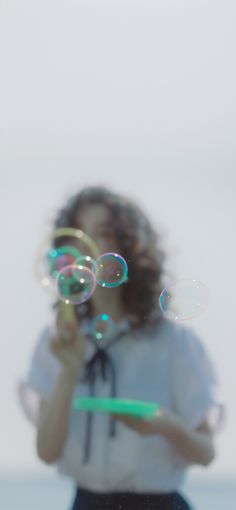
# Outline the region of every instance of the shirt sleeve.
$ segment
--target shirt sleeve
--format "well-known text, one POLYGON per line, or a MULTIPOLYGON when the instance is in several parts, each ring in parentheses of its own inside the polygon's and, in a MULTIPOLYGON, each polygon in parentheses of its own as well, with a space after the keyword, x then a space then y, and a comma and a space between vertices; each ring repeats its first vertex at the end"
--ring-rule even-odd
POLYGON ((173 365, 172 369, 173 383, 174 406, 177 413, 193 430, 199 426, 206 420, 214 432, 220 429, 224 420, 224 405, 221 399, 217 374, 214 366, 202 343, 194 333, 186 328, 182 328, 180 335, 175 340, 173 365))
POLYGON ((49 348, 50 332, 50 328, 46 327, 41 333, 31 356, 28 370, 25 377, 18 382, 18 396, 21 407, 25 415, 33 425, 37 425, 38 421, 39 406, 41 399, 48 399, 52 393, 58 374, 60 367, 59 361, 54 357, 49 348))

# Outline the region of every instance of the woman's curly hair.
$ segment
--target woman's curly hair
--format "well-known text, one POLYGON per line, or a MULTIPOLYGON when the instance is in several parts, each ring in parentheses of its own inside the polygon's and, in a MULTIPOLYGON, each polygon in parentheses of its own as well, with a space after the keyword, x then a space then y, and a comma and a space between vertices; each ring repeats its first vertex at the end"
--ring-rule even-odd
MULTIPOLYGON (((128 281, 122 285, 122 293, 123 303, 128 315, 132 317, 138 326, 144 325, 160 318, 158 303, 158 298, 162 288, 163 265, 165 257, 159 245, 159 237, 152 227, 146 216, 139 206, 129 199, 124 196, 115 193, 104 187, 88 187, 71 197, 63 208, 58 212, 54 224, 54 228, 70 227, 75 228, 82 228, 79 224, 79 211, 90 205, 98 204, 106 207, 109 213, 112 226, 119 248, 119 253, 126 259, 128 266, 128 281)), ((86 306, 77 306, 76 310, 79 316, 82 310, 85 316, 92 316, 92 311, 90 302, 86 302, 86 306)))

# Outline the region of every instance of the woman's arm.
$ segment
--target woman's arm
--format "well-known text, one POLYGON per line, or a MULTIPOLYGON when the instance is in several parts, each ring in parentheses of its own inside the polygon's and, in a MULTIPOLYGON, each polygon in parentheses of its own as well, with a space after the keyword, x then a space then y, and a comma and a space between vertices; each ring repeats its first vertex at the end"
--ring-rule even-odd
POLYGON ((206 419, 199 427, 194 430, 191 429, 186 425, 174 414, 169 412, 167 413, 163 413, 163 416, 158 424, 158 417, 156 420, 156 429, 157 433, 161 433, 174 447, 179 454, 181 456, 189 462, 206 466, 212 462, 215 456, 215 450, 213 442, 213 435, 206 419))
POLYGON ((82 372, 84 365, 84 355, 85 339, 81 334, 77 322, 72 320, 69 324, 65 322, 62 309, 59 309, 56 322, 56 333, 50 342, 50 350, 60 362, 61 368, 53 393, 47 401, 43 400, 40 410, 36 444, 38 456, 44 461, 48 463, 53 463, 60 457, 68 435, 71 404, 76 381, 82 372))
POLYGON ((59 458, 64 447, 68 432, 71 402, 76 380, 78 374, 68 370, 62 369, 60 373, 52 395, 48 401, 43 400, 41 404, 39 416, 39 423, 37 433, 37 438, 36 443, 37 453, 41 460, 49 464, 55 462, 57 458, 59 458))
POLYGON ((215 458, 215 451, 213 443, 213 435, 207 421, 203 423, 195 430, 190 429, 177 415, 170 411, 164 410, 158 412, 157 417, 150 419, 138 419, 122 415, 116 416, 114 414, 114 418, 118 419, 134 430, 142 435, 153 435, 160 434, 167 439, 181 456, 189 462, 195 464, 207 465, 215 458))

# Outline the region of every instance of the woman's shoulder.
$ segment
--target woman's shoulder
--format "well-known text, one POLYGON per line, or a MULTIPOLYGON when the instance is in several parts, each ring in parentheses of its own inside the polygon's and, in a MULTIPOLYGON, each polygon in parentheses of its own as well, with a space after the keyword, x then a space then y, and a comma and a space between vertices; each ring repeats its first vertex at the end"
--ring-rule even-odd
POLYGON ((38 423, 40 400, 48 398, 52 391, 59 371, 59 363, 50 350, 50 340, 52 333, 52 327, 48 325, 43 327, 33 347, 28 367, 26 373, 20 380, 18 386, 18 394, 20 403, 27 418, 35 425, 38 423))
POLYGON ((58 361, 55 357, 51 351, 50 346, 50 341, 52 337, 53 333, 53 328, 51 324, 47 324, 41 329, 34 345, 31 359, 33 364, 44 364, 48 369, 53 370, 57 370, 58 366, 58 361))
POLYGON ((166 326, 166 331, 165 333, 168 338, 170 346, 175 353, 181 356, 186 357, 201 357, 202 354, 206 355, 206 347, 203 338, 192 328, 188 325, 177 324, 169 322, 166 326))
POLYGON ((207 346, 201 336, 192 328, 189 325, 177 324, 167 321, 163 326, 162 334, 163 342, 168 350, 168 354, 172 361, 172 366, 173 370, 177 369, 178 373, 183 370, 183 374, 187 372, 193 376, 195 372, 196 375, 203 380, 210 379, 216 381, 218 378, 217 371, 210 353, 207 346))
POLYGON ((143 337, 145 336, 154 339, 159 340, 163 339, 173 341, 183 342, 187 339, 193 338, 197 339, 197 336, 191 328, 187 326, 177 323, 165 318, 156 320, 150 323, 139 329, 138 334, 143 337))
POLYGON ((161 346, 178 357, 182 356, 186 357, 197 356, 206 351, 203 340, 200 337, 191 327, 171 321, 167 319, 163 319, 158 322, 151 324, 147 327, 143 328, 142 332, 140 332, 140 336, 145 340, 149 340, 149 346, 154 345, 158 348, 161 346))
POLYGON ((45 349, 49 348, 50 339, 52 335, 52 326, 49 324, 45 324, 41 329, 36 340, 35 346, 42 349, 45 348, 45 349))

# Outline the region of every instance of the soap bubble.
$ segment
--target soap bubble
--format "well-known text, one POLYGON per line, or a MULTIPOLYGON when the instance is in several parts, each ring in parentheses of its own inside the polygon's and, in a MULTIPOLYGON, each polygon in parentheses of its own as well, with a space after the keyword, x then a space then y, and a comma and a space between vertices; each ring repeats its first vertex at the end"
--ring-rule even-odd
POLYGON ((93 273, 95 273, 96 267, 96 262, 93 258, 88 255, 80 255, 75 261, 75 265, 77 265, 89 268, 93 273))
POLYGON ((103 287, 107 287, 112 288, 119 286, 127 280, 128 271, 128 267, 126 262, 124 258, 120 255, 116 253, 109 252, 102 255, 96 260, 96 269, 95 271, 97 283, 103 287))
POLYGON ((97 316, 92 320, 91 327, 91 332, 94 338, 98 340, 103 340, 109 337, 111 334, 114 328, 114 323, 110 316, 108 314, 104 313, 97 316))
POLYGON ((182 321, 194 318, 200 315, 206 308, 208 301, 208 294, 206 286, 199 281, 190 279, 181 279, 167 288, 164 288, 159 297, 159 305, 162 312, 169 319, 176 321, 182 321))
POLYGON ((57 277, 57 292, 60 299, 67 304, 80 304, 86 301, 91 297, 95 290, 96 286, 96 281, 94 273, 89 269, 82 266, 71 265, 63 268, 59 273, 57 277))
POLYGON ((79 252, 74 246, 62 246, 60 247, 51 249, 46 256, 49 269, 49 274, 52 278, 56 279, 59 273, 62 268, 75 263, 78 258, 79 252))

